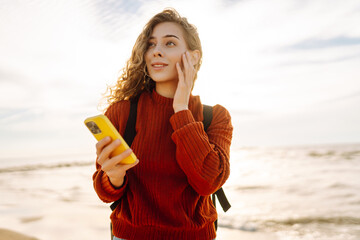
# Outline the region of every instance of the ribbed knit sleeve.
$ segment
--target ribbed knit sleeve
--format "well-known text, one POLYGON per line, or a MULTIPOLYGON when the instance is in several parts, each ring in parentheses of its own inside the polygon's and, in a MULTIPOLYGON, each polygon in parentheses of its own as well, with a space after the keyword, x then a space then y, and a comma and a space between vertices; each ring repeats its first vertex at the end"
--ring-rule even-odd
POLYGON ((115 188, 111 183, 107 175, 101 169, 100 171, 100 167, 97 163, 97 169, 98 169, 94 174, 93 176, 94 188, 97 194, 101 200, 107 203, 113 202, 121 198, 125 192, 128 181, 127 182, 127 178, 125 175, 124 184, 119 188, 115 188))
POLYGON ((229 112, 223 106, 217 105, 213 107, 213 119, 206 133, 202 122, 196 122, 190 110, 186 110, 175 113, 170 119, 171 124, 174 130, 172 138, 176 145, 176 159, 179 165, 186 175, 190 184, 196 192, 202 195, 210 195, 220 188, 225 182, 229 176, 230 172, 230 165, 229 161, 230 155, 230 147, 233 129, 229 112))
MULTIPOLYGON (((108 203, 115 201, 122 197, 126 189, 128 181, 125 175, 124 184, 119 188, 115 188, 111 183, 106 173, 101 170, 101 166, 96 163, 96 170, 93 176, 93 184, 95 191, 101 200, 108 203)), ((130 105, 128 101, 123 101, 114 104, 110 106, 107 110, 105 114, 113 124, 116 129, 122 134, 123 134, 125 127, 126 122, 129 114, 130 105)))

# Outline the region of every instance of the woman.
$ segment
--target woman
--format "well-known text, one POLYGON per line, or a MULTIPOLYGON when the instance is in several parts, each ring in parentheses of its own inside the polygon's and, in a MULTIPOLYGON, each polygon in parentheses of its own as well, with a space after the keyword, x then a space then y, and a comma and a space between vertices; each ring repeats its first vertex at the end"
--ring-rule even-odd
POLYGON ((202 105, 199 97, 191 94, 194 82, 201 64, 202 54, 201 44, 196 28, 172 9, 167 9, 151 18, 136 41, 130 58, 116 86, 110 91, 109 104, 105 114, 123 136, 129 113, 131 99, 138 97, 136 128, 136 135, 130 149, 110 159, 110 153, 122 143, 118 140, 112 142, 108 137, 96 143, 97 157, 97 169, 93 177, 95 190, 103 202, 111 202, 121 199, 120 203, 111 215, 114 239, 199 239, 210 240, 216 237, 214 223, 217 218, 216 211, 209 196, 224 184, 230 173, 229 156, 232 133, 231 117, 226 109, 219 105, 213 106, 213 119, 206 133, 204 130, 202 105), (120 162, 129 155, 133 150, 138 159, 134 164, 125 165, 120 162))

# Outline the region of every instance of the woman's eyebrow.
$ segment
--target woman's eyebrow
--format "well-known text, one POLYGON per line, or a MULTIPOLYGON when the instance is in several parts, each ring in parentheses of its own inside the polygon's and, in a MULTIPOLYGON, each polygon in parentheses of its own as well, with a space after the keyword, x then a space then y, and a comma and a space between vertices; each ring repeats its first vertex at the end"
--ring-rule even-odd
MULTIPOLYGON (((168 35, 163 36, 163 38, 172 38, 170 37, 176 38, 180 40, 179 37, 175 36, 177 35, 168 34, 168 35)), ((148 39, 156 39, 154 38, 156 37, 152 36, 148 39)))
POLYGON ((168 38, 172 37, 176 38, 180 40, 179 37, 178 37, 175 35, 168 34, 170 35, 166 35, 162 38, 168 38))

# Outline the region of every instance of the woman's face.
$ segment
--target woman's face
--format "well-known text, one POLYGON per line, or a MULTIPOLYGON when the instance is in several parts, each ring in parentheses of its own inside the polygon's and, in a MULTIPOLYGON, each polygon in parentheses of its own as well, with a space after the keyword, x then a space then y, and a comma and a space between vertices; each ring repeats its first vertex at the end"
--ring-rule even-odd
POLYGON ((153 32, 149 40, 148 44, 148 48, 145 54, 145 60, 150 77, 157 83, 171 81, 178 82, 178 75, 176 67, 176 63, 179 62, 181 67, 182 65, 181 56, 188 50, 186 42, 184 38, 182 27, 176 23, 170 22, 164 22, 160 23, 154 27, 153 32))

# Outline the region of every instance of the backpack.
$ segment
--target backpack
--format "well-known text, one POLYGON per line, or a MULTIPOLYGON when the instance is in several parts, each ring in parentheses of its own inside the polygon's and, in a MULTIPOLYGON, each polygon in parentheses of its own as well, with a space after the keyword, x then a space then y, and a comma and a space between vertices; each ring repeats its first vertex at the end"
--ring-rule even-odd
MULTIPOLYGON (((132 143, 136 134, 135 126, 136 124, 137 114, 138 96, 137 98, 130 100, 130 110, 125 130, 123 138, 127 143, 130 147, 132 143)), ((216 209, 216 197, 225 213, 231 206, 226 196, 222 187, 212 194, 212 201, 216 209)), ((203 105, 203 118, 204 116, 203 123, 205 132, 206 132, 211 123, 213 115, 212 110, 212 106, 203 105)), ((114 211, 116 207, 121 203, 121 199, 116 200, 118 201, 113 202, 110 206, 111 210, 114 211)), ((214 224, 217 231, 217 219, 214 224)), ((112 224, 111 226, 111 235, 112 233, 112 224)))

